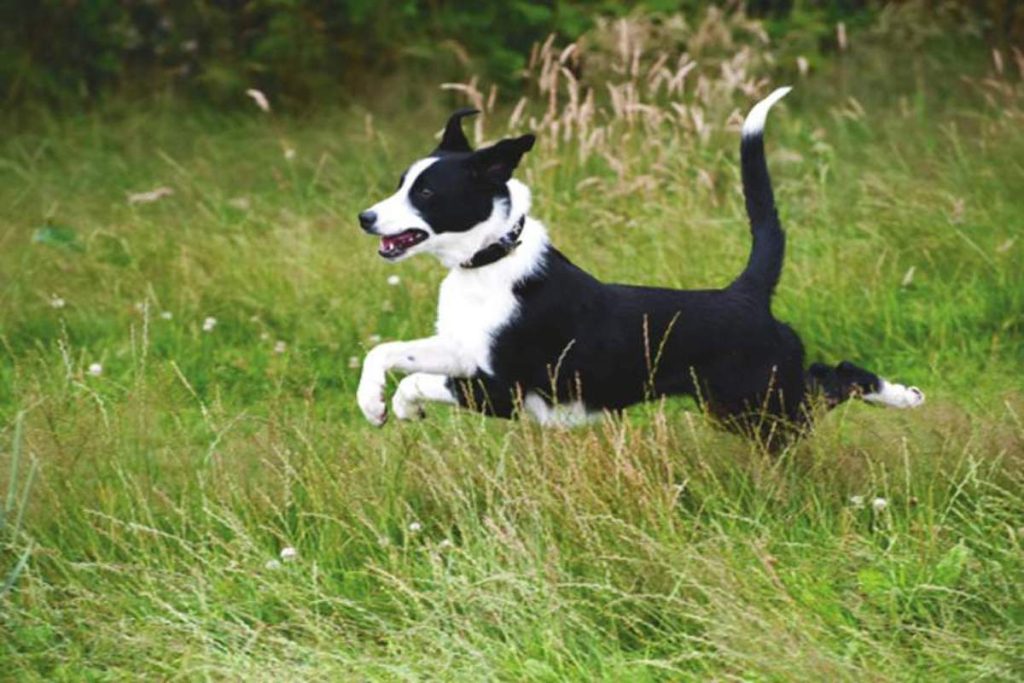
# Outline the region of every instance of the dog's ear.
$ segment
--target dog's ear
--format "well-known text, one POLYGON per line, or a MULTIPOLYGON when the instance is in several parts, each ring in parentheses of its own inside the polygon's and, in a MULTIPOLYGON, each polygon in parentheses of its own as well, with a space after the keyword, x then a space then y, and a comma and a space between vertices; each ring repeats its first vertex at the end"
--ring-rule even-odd
POLYGON ((461 120, 466 117, 478 114, 479 110, 472 108, 461 108, 451 115, 446 125, 440 142, 433 154, 456 153, 472 152, 472 149, 462 129, 461 120))
POLYGON ((503 184, 509 180, 524 154, 533 148, 535 141, 535 135, 528 134, 515 138, 504 139, 489 147, 474 152, 469 159, 469 163, 475 174, 480 178, 490 183, 503 184))

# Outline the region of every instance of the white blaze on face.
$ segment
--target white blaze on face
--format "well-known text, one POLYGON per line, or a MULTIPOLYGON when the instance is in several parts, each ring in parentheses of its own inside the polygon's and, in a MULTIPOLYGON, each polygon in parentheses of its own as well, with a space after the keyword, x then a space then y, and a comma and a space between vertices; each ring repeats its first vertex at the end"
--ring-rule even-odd
POLYGON ((425 158, 416 162, 409 168, 401 185, 394 194, 369 208, 373 212, 377 215, 376 227, 379 234, 385 236, 392 236, 412 228, 421 229, 433 235, 433 230, 419 214, 413 206, 409 197, 410 190, 418 177, 430 166, 437 161, 437 158, 425 158))

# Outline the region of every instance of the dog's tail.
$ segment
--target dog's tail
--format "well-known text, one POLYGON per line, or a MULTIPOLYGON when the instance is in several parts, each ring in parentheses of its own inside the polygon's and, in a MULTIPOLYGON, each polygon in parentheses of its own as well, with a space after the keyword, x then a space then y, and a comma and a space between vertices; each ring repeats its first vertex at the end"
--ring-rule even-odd
POLYGON ((745 269, 734 284, 764 296, 769 300, 780 277, 785 249, 785 236, 778 217, 764 151, 763 132, 769 109, 790 91, 791 87, 780 87, 755 105, 744 120, 741 136, 741 164, 743 188, 753 241, 751 252, 745 269))

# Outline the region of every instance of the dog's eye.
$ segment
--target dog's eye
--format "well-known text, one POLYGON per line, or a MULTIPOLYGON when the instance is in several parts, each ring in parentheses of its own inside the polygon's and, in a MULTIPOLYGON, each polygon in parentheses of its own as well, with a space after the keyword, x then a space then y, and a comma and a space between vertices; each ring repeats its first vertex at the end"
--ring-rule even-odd
POLYGON ((422 187, 417 190, 417 196, 422 199, 428 199, 433 196, 434 192, 430 188, 422 187))

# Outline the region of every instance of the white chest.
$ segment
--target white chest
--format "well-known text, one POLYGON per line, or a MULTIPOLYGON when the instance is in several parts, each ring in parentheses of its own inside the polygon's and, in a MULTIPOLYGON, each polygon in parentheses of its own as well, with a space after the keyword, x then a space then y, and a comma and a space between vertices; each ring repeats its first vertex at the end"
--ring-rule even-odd
POLYGON ((495 334, 517 313, 518 303, 512 290, 513 282, 508 279, 493 277, 497 273, 488 273, 491 277, 484 277, 481 272, 454 269, 441 284, 436 325, 437 334, 452 341, 474 366, 488 373, 492 373, 491 358, 491 348, 495 334))

